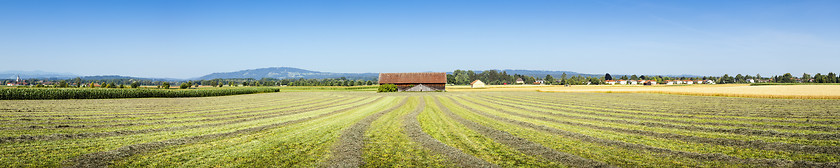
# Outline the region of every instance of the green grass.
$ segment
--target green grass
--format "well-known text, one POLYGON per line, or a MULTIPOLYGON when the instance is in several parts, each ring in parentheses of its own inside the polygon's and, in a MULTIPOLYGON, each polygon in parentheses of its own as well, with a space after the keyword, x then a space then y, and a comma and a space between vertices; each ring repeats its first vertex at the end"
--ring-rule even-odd
MULTIPOLYGON (((332 148, 350 127, 375 114, 379 117, 367 120, 359 155, 365 164, 350 167, 456 167, 460 161, 430 149, 428 141, 416 142, 406 125, 415 110, 421 110, 417 117, 422 132, 445 145, 484 161, 503 167, 587 167, 582 164, 599 163, 623 167, 833 167, 840 161, 840 100, 739 98, 652 94, 637 94, 506 92, 386 93, 346 91, 352 87, 277 87, 281 92, 210 97, 119 99, 0 100, 0 163, 6 167, 54 167, 69 166, 99 154, 118 153, 131 146, 131 150, 140 152, 117 156, 107 164, 113 167, 318 167, 334 158, 332 148), (550 155, 533 155, 540 150, 573 157, 567 160, 545 157, 550 155), (524 148, 519 144, 510 142, 526 142, 543 148, 524 148), (500 134, 517 141, 501 141, 500 134)), ((219 91, 227 88, 203 88, 184 91, 219 91)))

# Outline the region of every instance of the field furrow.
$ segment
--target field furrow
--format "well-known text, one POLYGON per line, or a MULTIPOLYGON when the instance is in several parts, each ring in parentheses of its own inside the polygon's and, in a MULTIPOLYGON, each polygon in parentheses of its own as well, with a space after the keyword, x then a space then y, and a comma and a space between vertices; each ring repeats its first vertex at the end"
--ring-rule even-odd
POLYGON ((497 143, 503 144, 504 146, 489 144, 480 149, 488 151, 482 153, 491 160, 496 161, 496 164, 514 167, 523 166, 550 167, 559 167, 565 165, 576 167, 609 167, 604 163, 561 152, 513 135, 509 133, 491 128, 468 120, 456 114, 449 109, 451 108, 462 113, 461 109, 453 105, 447 106, 442 103, 438 98, 435 98, 435 103, 446 116, 466 127, 477 132, 480 135, 472 135, 471 138, 478 136, 485 136, 497 143), (519 152, 512 152, 507 148, 512 148, 519 152), (546 159, 552 162, 547 163, 541 160, 546 159))
POLYGON ((579 138, 586 141, 598 142, 607 145, 615 145, 632 149, 640 149, 649 151, 666 153, 683 157, 708 159, 715 161, 722 161, 726 160, 734 162, 749 163, 755 165, 777 166, 784 165, 793 165, 793 163, 786 158, 810 159, 821 160, 829 159, 830 163, 826 163, 806 161, 800 161, 794 164, 813 165, 836 164, 835 158, 831 155, 820 155, 816 158, 808 155, 800 156, 787 154, 779 155, 764 153, 750 149, 730 149, 712 146, 706 146, 695 144, 690 144, 679 141, 658 139, 642 135, 634 136, 630 136, 618 133, 607 131, 597 131, 594 129, 563 124, 557 124, 549 122, 541 122, 528 118, 511 115, 496 111, 498 113, 486 115, 493 115, 501 119, 534 128, 539 128, 557 134, 579 138), (736 157, 717 153, 726 151, 746 157, 769 157, 767 158, 756 158, 756 159, 736 157), (698 153, 698 151, 710 151, 710 153, 698 153), (778 157, 785 159, 767 159, 778 157), (684 150, 695 150, 693 151, 682 151, 684 150), (716 150, 714 148, 721 148, 716 150))
POLYGON ((0 100, 0 166, 5 167, 356 167, 840 167, 840 105, 840 100, 740 98, 632 93, 452 92, 418 93, 324 92, 302 91, 214 97, 114 99, 47 100, 0 100))
POLYGON ((351 127, 343 131, 336 144, 332 147, 329 160, 322 166, 329 167, 359 167, 364 164, 362 156, 362 149, 366 140, 364 134, 368 129, 373 121, 377 120, 383 115, 405 105, 407 101, 407 98, 397 105, 391 108, 375 113, 372 115, 368 116, 352 125, 351 127))
MULTIPOLYGON (((126 146, 113 150, 101 152, 82 155, 68 160, 68 164, 72 167, 104 167, 116 160, 130 156, 154 150, 165 148, 170 146, 187 144, 199 141, 216 138, 233 136, 261 131, 277 127, 304 122, 332 115, 354 109, 363 105, 358 105, 351 107, 337 110, 326 113, 299 119, 283 122, 237 130, 229 132, 210 134, 162 141, 138 144, 126 146)), ((376 99, 374 102, 378 101, 380 99, 376 99)))
POLYGON ((436 153, 443 154, 449 160, 462 167, 496 167, 498 166, 488 162, 471 155, 469 155, 456 148, 452 147, 441 142, 423 131, 418 119, 418 115, 426 110, 426 102, 424 97, 420 97, 419 104, 416 109, 404 116, 402 128, 405 130, 407 136, 424 147, 436 153))

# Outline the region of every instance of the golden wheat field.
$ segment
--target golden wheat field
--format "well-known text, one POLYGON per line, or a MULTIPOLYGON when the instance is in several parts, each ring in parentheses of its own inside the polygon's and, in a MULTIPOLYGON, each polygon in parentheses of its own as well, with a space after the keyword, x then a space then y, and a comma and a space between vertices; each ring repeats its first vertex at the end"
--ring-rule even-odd
POLYGON ((481 89, 477 89, 461 86, 448 87, 448 91, 529 91, 570 93, 579 92, 610 93, 652 93, 673 94, 688 95, 711 96, 749 97, 764 98, 789 98, 812 99, 840 99, 840 85, 782 85, 752 86, 745 84, 724 84, 720 85, 691 85, 669 86, 665 85, 657 86, 642 86, 638 85, 634 86, 600 85, 578 86, 567 87, 550 85, 491 86, 481 89))

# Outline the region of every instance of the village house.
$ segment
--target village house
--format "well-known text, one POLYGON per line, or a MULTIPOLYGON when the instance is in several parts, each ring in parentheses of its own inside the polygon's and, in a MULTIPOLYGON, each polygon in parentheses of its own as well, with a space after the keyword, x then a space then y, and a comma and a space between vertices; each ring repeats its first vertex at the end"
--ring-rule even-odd
POLYGON ((632 85, 636 85, 641 81, 635 80, 631 80, 630 83, 632 85))
POLYGON ((626 85, 627 84, 627 80, 618 80, 618 83, 621 85, 626 85))
POLYGON ((615 85, 616 83, 616 81, 614 80, 605 80, 605 83, 609 85, 615 85))
POLYGON ((536 80, 534 83, 535 84, 542 85, 546 82, 543 80, 536 80))
POLYGON ((430 73, 379 73, 379 84, 392 84, 396 85, 399 91, 445 91, 445 87, 447 80, 446 73, 442 72, 434 72, 430 73))
POLYGON ((647 81, 646 81, 642 84, 645 85, 657 85, 657 81, 653 80, 649 80, 647 81))
POLYGON ((7 83, 6 86, 17 86, 28 85, 28 83, 24 80, 21 79, 19 75, 16 78, 15 82, 13 83, 7 83))
POLYGON ((483 88, 485 87, 485 83, 479 80, 476 80, 470 83, 472 89, 473 88, 483 88))
POLYGON ((683 83, 686 84, 694 84, 694 82, 690 80, 684 80, 683 83))
POLYGON ((712 80, 708 80, 703 83, 710 84, 714 84, 716 83, 712 80))
POLYGON ((515 84, 524 84, 524 80, 521 78, 517 78, 515 82, 515 84))

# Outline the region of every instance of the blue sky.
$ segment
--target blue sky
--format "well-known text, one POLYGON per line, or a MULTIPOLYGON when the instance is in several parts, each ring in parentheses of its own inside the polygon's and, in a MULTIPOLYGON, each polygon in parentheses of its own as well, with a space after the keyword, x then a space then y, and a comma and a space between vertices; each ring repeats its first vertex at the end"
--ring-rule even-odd
POLYGON ((492 0, 416 1, 86 1, 0 0, 0 71, 19 70, 37 70, 73 73, 83 75, 118 75, 183 78, 196 77, 214 72, 284 66, 331 72, 383 72, 450 71, 456 69, 508 69, 565 70, 589 73, 637 74, 694 74, 699 75, 746 74, 767 76, 787 72, 795 74, 840 71, 840 1, 770 1, 564 1, 556 0, 496 1, 492 0))

